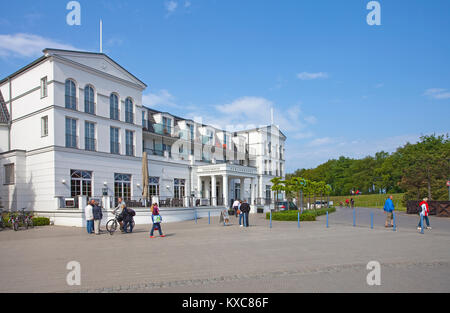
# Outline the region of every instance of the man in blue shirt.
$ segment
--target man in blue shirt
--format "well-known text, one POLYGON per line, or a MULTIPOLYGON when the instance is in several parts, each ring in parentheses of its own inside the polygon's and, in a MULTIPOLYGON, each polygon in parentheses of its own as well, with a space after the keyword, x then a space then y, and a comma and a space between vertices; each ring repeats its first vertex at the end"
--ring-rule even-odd
POLYGON ((385 227, 393 227, 393 213, 395 209, 393 201, 392 202, 393 197, 391 194, 388 199, 386 201, 384 206, 384 210, 386 213, 386 218, 385 227))

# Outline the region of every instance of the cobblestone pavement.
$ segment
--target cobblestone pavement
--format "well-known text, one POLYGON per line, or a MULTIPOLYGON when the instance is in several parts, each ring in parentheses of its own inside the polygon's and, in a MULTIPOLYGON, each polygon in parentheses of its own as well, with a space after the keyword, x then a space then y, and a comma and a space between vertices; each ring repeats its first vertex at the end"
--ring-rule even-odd
POLYGON ((325 217, 320 217, 317 222, 302 223, 299 230, 296 222, 273 222, 272 230, 263 215, 252 215, 250 219, 251 227, 247 228, 238 227, 235 217, 230 218, 234 225, 226 227, 220 225, 216 217, 209 226, 207 219, 177 223, 163 224, 163 229, 167 237, 150 239, 148 233, 150 225, 138 226, 133 234, 116 234, 88 235, 84 229, 52 226, 17 232, 7 230, 0 232, 0 292, 243 292, 450 292, 450 219, 431 217, 432 230, 427 230, 423 236, 416 231, 418 216, 397 215, 398 230, 385 229, 383 211, 357 208, 357 226, 353 227, 352 211, 344 208, 330 215, 329 228, 325 228, 325 217), (66 282, 67 271, 66 266, 69 261, 78 261, 81 265, 81 286, 68 286, 66 282), (368 286, 366 282, 367 271, 366 266, 369 261, 378 261, 381 265, 381 286, 368 286), (370 211, 375 213, 375 229, 370 229, 370 211))

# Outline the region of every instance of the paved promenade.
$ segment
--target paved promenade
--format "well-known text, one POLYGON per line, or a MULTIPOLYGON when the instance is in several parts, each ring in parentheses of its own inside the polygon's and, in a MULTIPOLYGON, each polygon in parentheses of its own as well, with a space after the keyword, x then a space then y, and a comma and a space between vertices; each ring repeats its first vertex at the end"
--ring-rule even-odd
POLYGON ((235 217, 230 218, 234 225, 227 227, 220 226, 216 217, 209 226, 207 219, 162 225, 167 238, 150 239, 148 235, 149 226, 138 226, 133 234, 116 234, 88 235, 84 229, 61 227, 41 227, 26 231, 15 232, 8 230, 0 232, 0 292, 210 292, 450 292, 450 219, 431 217, 432 230, 422 235, 416 231, 418 216, 398 215, 398 232, 384 228, 384 215, 382 211, 359 208, 357 212, 357 227, 352 226, 353 221, 351 210, 344 208, 330 215, 330 228, 325 228, 325 217, 321 217, 318 222, 304 222, 298 230, 296 222, 273 222, 272 230, 263 215, 252 215, 250 219, 251 227, 246 229, 238 227, 235 217), (381 265, 381 286, 368 286, 366 282, 367 271, 366 266, 369 261, 378 261, 381 265), (81 265, 81 286, 70 286, 66 285, 67 265, 71 261, 78 261, 81 265), (370 229, 370 211, 375 213, 375 229, 370 229))

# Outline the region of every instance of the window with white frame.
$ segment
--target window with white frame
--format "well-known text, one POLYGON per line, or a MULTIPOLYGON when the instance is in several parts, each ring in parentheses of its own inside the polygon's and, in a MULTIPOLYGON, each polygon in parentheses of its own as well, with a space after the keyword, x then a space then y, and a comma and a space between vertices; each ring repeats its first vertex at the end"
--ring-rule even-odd
POLYGON ((8 164, 4 165, 4 169, 5 177, 4 184, 7 185, 13 185, 15 182, 15 176, 14 172, 15 166, 14 168, 14 163, 10 163, 12 164, 8 164))
POLYGON ((41 119, 41 137, 45 137, 48 136, 48 116, 43 116, 41 119))
POLYGON ((45 78, 41 78, 41 83, 40 87, 41 93, 41 98, 43 98, 47 97, 48 93, 47 86, 47 77, 43 77, 45 78))
POLYGON ((185 179, 181 179, 175 178, 174 181, 174 198, 177 199, 182 199, 185 195, 185 179))
POLYGON ((149 184, 148 188, 149 194, 150 197, 155 196, 159 196, 160 194, 160 178, 158 177, 149 177, 149 184))

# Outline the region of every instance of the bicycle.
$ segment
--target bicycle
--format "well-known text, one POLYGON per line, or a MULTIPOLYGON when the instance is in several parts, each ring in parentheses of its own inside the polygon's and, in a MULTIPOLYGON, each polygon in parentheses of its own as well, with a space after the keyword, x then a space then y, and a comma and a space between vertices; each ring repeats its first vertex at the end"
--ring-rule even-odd
POLYGON ((25 213, 25 208, 24 208, 20 211, 22 211, 18 218, 21 223, 22 221, 22 224, 26 229, 31 228, 35 227, 34 226, 32 219, 33 217, 30 212, 25 213))
POLYGON ((3 210, 1 210, 0 213, 0 231, 2 231, 5 227, 5 225, 3 221, 3 210))
POLYGON ((19 227, 19 222, 17 218, 14 213, 12 213, 10 214, 9 223, 11 224, 11 228, 15 230, 13 231, 18 231, 19 227))
MULTIPOLYGON (((114 218, 109 220, 106 225, 106 230, 111 234, 109 235, 113 235, 116 230, 117 230, 117 226, 120 225, 120 227, 120 228, 123 232, 122 224, 121 226, 120 224, 119 217, 121 214, 122 213, 118 213, 117 210, 114 210, 115 216, 114 218)), ((134 228, 135 224, 134 218, 132 221, 132 228, 134 228)))

